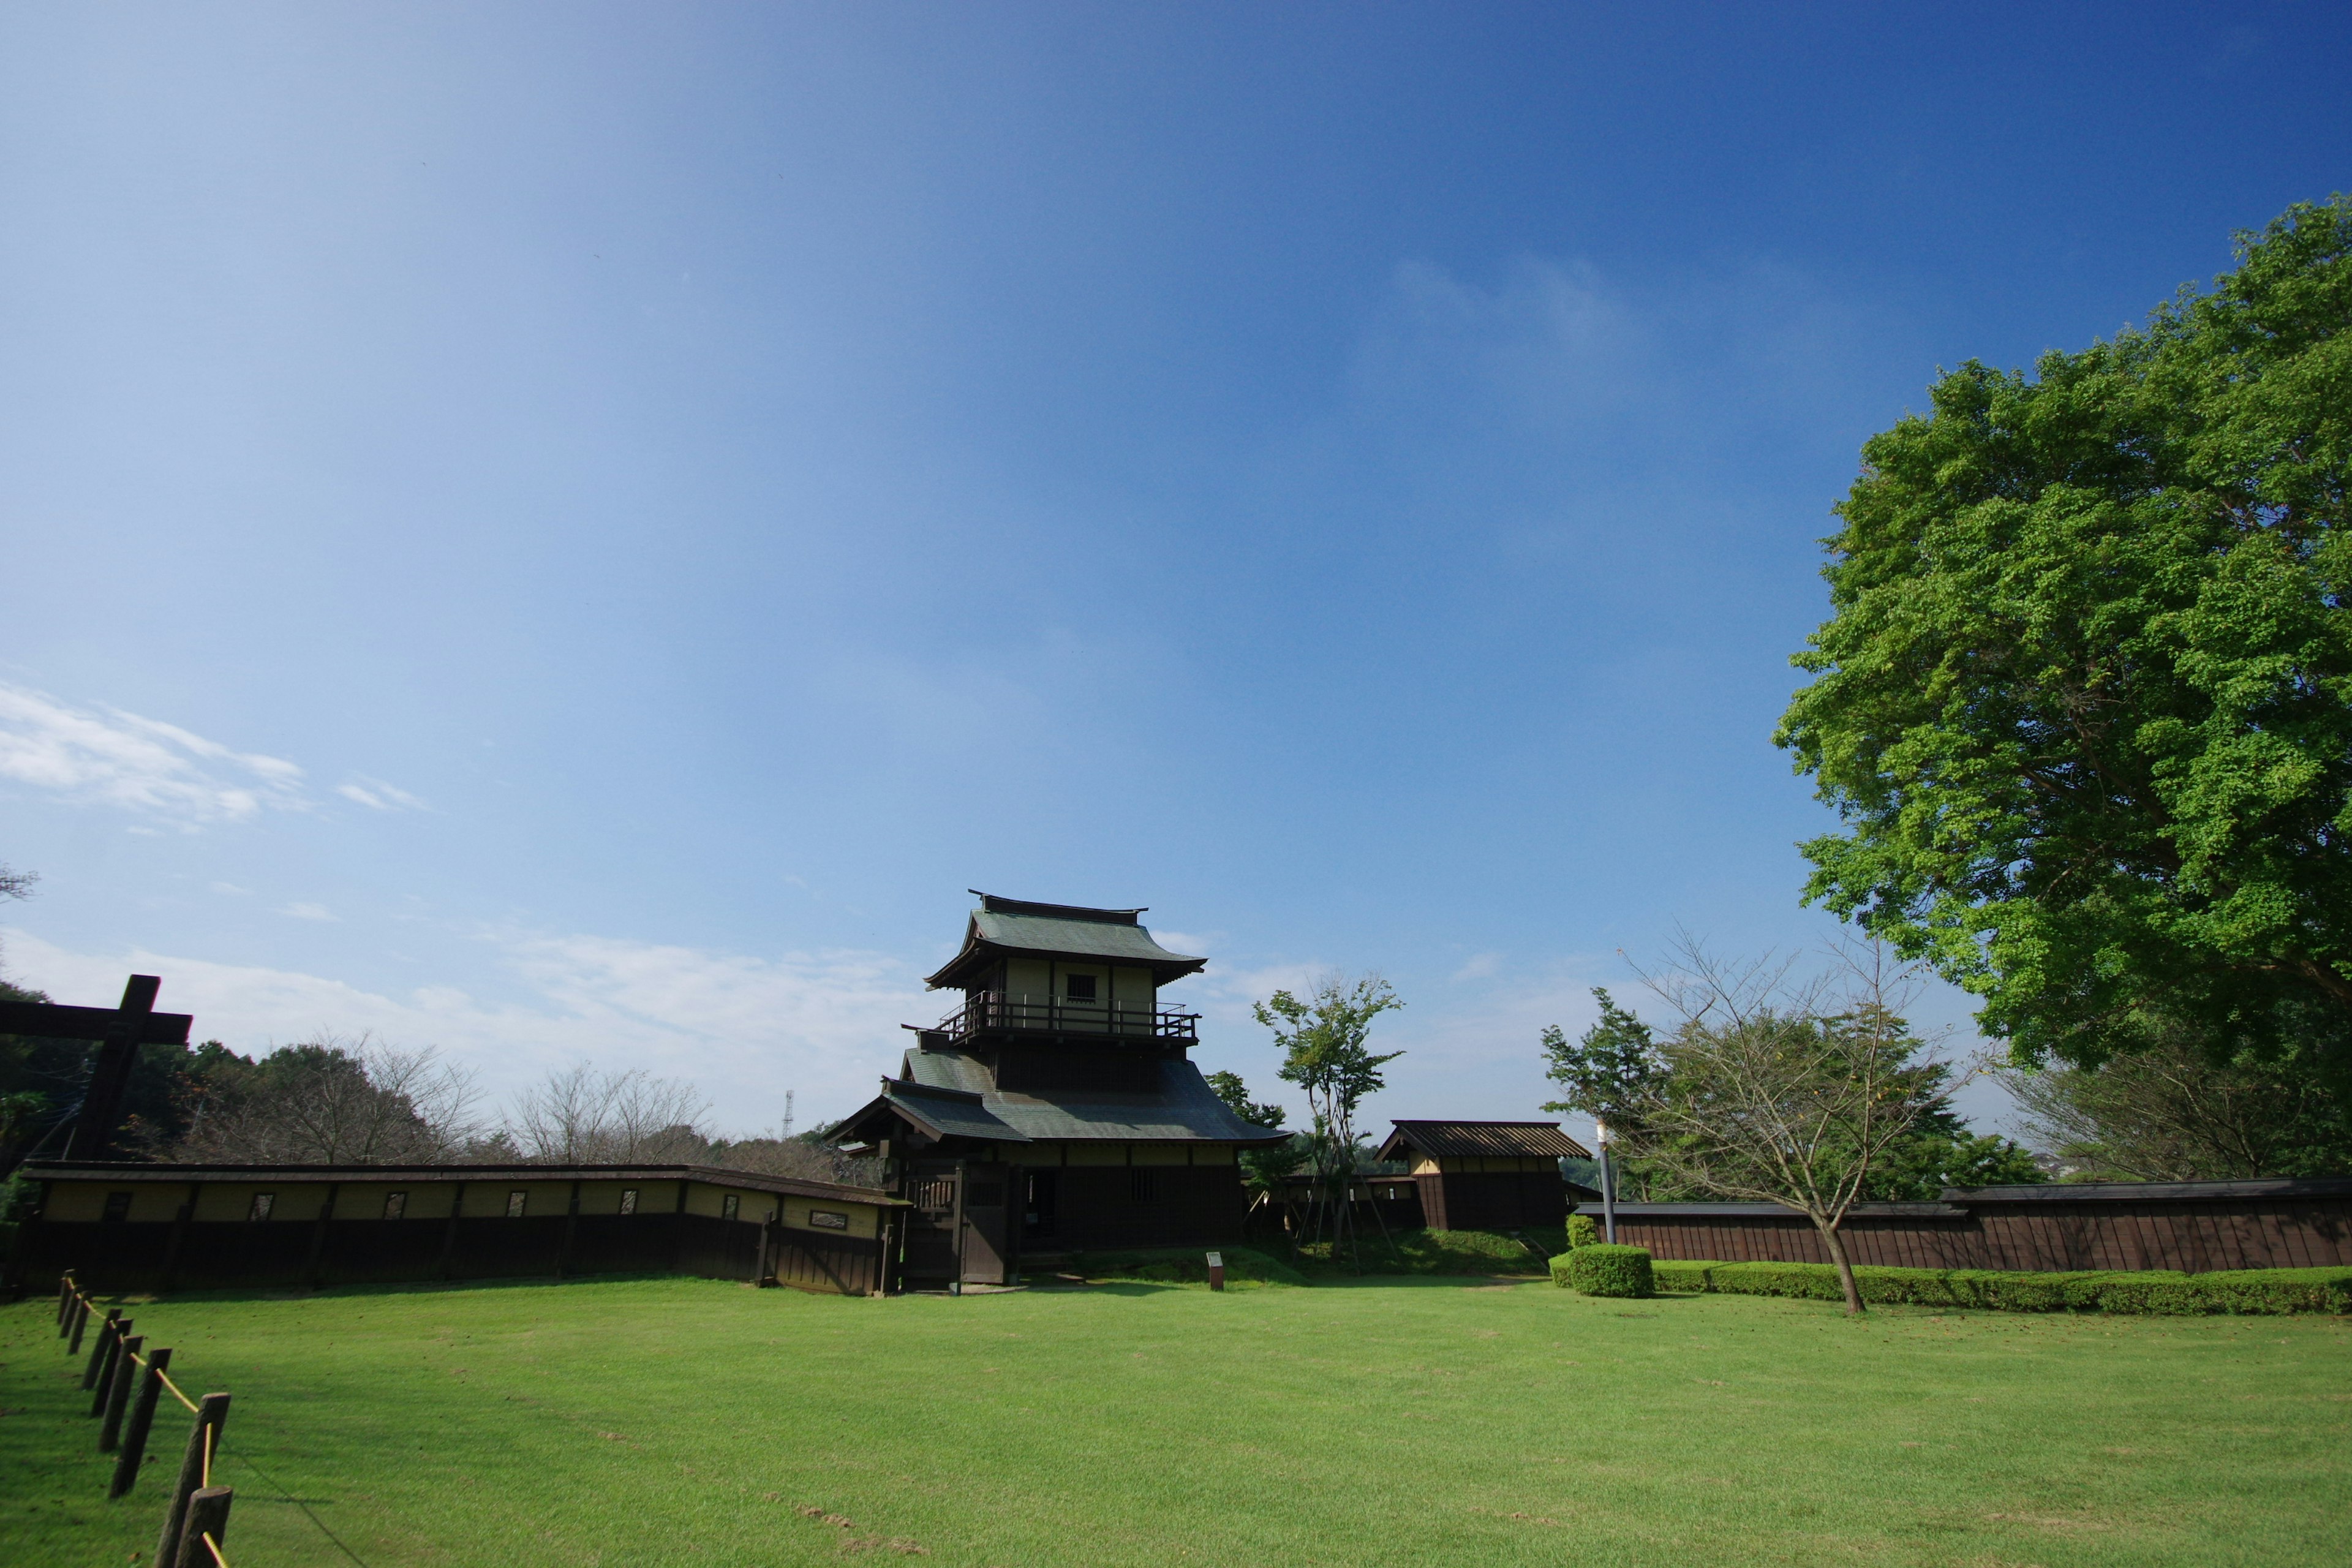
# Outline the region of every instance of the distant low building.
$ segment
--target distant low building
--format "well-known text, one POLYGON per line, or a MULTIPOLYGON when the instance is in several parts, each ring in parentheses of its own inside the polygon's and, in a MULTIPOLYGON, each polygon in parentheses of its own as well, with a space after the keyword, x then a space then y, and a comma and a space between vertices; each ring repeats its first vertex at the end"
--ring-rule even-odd
POLYGON ((928 979, 931 988, 961 991, 963 1002, 934 1026, 915 1028, 915 1042, 875 1099, 826 1131, 828 1141, 884 1159, 887 1183, 908 1200, 902 1275, 909 1284, 1010 1282, 1024 1258, 1081 1250, 1221 1244, 1237 1239, 1244 1213, 1237 1151, 1285 1142, 1288 1134, 1242 1121, 1217 1098, 1188 1055, 1197 1039, 1197 1015, 1160 1005, 1160 988, 1202 970, 1207 961, 1161 948, 1133 910, 1057 905, 981 894, 957 956, 928 979))
POLYGON ((1565 1135, 1556 1122, 1398 1121, 1375 1156, 1381 1161, 1402 1161, 1418 1187, 1423 1218, 1432 1229, 1505 1231, 1564 1226, 1572 1203, 1599 1200, 1599 1193, 1566 1182, 1559 1165, 1560 1159, 1591 1159, 1590 1152, 1565 1135))

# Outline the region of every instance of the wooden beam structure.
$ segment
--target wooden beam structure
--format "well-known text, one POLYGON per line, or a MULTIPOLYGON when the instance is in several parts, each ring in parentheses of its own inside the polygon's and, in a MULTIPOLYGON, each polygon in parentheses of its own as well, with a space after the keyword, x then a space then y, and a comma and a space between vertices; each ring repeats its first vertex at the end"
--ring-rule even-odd
POLYGON ((97 1041, 98 1045, 65 1155, 68 1160, 85 1161, 103 1158, 120 1127, 122 1102, 128 1089, 139 1047, 148 1044, 187 1044, 194 1016, 153 1011, 161 983, 159 976, 132 974, 128 981, 121 1004, 113 1010, 39 1003, 0 1002, 0 1033, 39 1038, 97 1041))

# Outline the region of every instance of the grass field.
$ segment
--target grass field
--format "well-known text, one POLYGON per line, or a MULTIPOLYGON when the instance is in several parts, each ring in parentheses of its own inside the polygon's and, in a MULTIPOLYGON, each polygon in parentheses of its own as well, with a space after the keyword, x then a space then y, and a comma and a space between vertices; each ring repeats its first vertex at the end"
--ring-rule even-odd
MULTIPOLYGON (((1853 1323, 1826 1303, 1724 1297, 1594 1301, 1541 1284, 1418 1278, 1225 1291, 1139 1284, 981 1296, 855 1301, 682 1279, 178 1300, 138 1307, 139 1331, 173 1347, 185 1386, 235 1391, 224 1475, 239 1490, 229 1552, 236 1568, 301 1564, 791 1564, 922 1555, 940 1564, 2305 1564, 2346 1562, 2352 1464, 2352 1323, 2328 1319, 2130 1319, 1883 1310, 1853 1323)), ((144 1562, 184 1426, 129 1504, 102 1502, 106 1469, 43 1300, 0 1310, 0 1563, 65 1567, 144 1562)))

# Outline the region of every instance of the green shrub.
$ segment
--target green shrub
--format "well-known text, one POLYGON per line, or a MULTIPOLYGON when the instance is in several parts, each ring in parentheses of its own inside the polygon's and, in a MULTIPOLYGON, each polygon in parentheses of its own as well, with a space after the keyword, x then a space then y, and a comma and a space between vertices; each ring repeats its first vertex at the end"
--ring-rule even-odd
POLYGON ((1567 1246, 1570 1249, 1598 1244, 1601 1238, 1600 1227, 1592 1216, 1575 1213, 1568 1218, 1566 1232, 1567 1246))
MULTIPOLYGON (((2352 1268, 2223 1271, 2193 1275, 2164 1270, 2051 1272, 1906 1268, 1863 1266, 1853 1269, 1864 1302, 2018 1311, 2092 1310, 2155 1314, 2352 1312, 2352 1268)), ((1825 1264, 1682 1262, 1657 1263, 1653 1270, 1659 1289, 1843 1301, 1835 1268, 1825 1264)))
POLYGON ((1646 1298, 1654 1295, 1652 1258, 1646 1249, 1635 1247, 1597 1243, 1565 1253, 1565 1284, 1588 1296, 1616 1298, 1646 1298))
POLYGON ((1420 1229, 1396 1232, 1385 1238, 1380 1232, 1357 1236, 1353 1245, 1309 1244, 1299 1248, 1299 1268, 1310 1278, 1349 1278, 1360 1270, 1366 1275, 1522 1275, 1541 1272, 1549 1253, 1560 1250, 1561 1232, 1533 1229, 1522 1237, 1492 1232, 1420 1229))

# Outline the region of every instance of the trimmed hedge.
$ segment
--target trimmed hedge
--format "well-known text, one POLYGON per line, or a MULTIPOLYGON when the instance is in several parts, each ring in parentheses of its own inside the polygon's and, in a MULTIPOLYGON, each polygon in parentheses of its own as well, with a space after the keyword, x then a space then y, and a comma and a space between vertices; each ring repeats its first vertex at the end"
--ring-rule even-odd
MULTIPOLYGON (((2187 1274, 2170 1271, 2021 1272, 1858 1266, 1853 1272, 1864 1302, 2026 1311, 2084 1310, 2165 1314, 2352 1312, 2352 1268, 2260 1269, 2187 1274)), ((1835 1268, 1827 1264, 1671 1262, 1657 1262, 1654 1270, 1658 1289, 1843 1301, 1835 1268)))
POLYGON ((1635 1247, 1598 1243, 1577 1247, 1550 1259, 1549 1268, 1554 1284, 1591 1296, 1614 1298, 1648 1298, 1654 1294, 1652 1258, 1646 1249, 1635 1247))
POLYGON ((1567 1221, 1566 1237, 1567 1247, 1571 1249, 1600 1243, 1602 1238, 1600 1226, 1589 1215, 1572 1214, 1567 1221))

